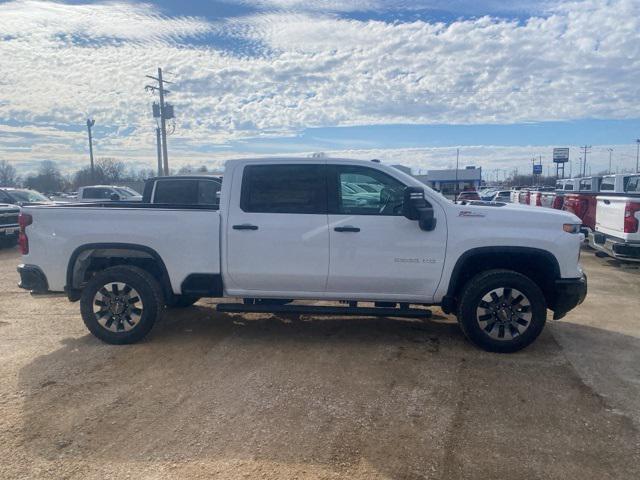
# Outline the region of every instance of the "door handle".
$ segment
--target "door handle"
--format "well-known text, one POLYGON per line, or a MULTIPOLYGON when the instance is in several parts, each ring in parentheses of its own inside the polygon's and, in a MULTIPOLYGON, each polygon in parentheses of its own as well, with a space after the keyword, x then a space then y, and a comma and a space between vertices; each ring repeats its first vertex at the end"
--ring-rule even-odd
POLYGON ((241 224, 239 225, 233 225, 233 227, 232 228, 236 230, 257 230, 258 228, 258 226, 250 224, 241 224))
POLYGON ((606 205, 609 205, 610 204, 610 200, 604 199, 606 200, 603 200, 606 205))
POLYGON ((336 227, 335 226, 334 231, 339 232, 360 232, 360 228, 358 227, 349 226, 345 226, 343 227, 336 227))

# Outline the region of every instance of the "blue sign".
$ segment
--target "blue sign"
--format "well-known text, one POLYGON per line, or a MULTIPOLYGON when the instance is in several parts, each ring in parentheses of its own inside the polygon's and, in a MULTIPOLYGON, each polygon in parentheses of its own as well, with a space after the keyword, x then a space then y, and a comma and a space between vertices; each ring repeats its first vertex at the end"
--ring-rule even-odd
POLYGON ((543 170, 543 168, 541 164, 534 164, 533 167, 533 173, 534 175, 538 174, 542 174, 543 170))

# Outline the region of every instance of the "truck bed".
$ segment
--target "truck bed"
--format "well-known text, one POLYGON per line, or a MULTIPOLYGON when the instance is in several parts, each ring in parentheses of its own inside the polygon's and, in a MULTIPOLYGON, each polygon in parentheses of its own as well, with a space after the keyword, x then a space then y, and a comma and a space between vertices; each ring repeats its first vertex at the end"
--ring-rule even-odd
POLYGON ((101 203, 80 203, 64 205, 24 207, 23 212, 32 215, 32 224, 27 227, 30 249, 24 257, 25 263, 38 264, 45 274, 51 291, 63 291, 67 285, 70 259, 77 258, 80 251, 85 248, 114 249, 135 245, 144 246, 147 251, 154 252, 164 262, 174 293, 179 293, 183 281, 191 273, 220 274, 220 216, 217 208, 200 206, 174 206, 158 204, 144 204, 133 202, 105 202, 101 203))

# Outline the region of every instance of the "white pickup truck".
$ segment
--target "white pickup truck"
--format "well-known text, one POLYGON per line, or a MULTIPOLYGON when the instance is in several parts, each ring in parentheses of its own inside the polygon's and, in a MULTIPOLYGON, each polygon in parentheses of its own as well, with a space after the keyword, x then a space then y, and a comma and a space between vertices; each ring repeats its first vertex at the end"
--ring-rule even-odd
POLYGON ((76 200, 82 202, 102 202, 112 200, 135 201, 142 201, 142 196, 137 192, 127 187, 106 185, 93 185, 79 188, 76 200))
POLYGON ((599 193, 596 198, 595 213, 595 231, 589 232, 589 243, 591 247, 617 259, 628 261, 640 262, 640 174, 617 174, 603 177, 599 193))
POLYGON ((138 342, 149 332, 166 304, 187 306, 201 297, 240 297, 245 303, 219 303, 218 311, 286 312, 400 317, 429 315, 424 306, 440 305, 446 313, 455 313, 465 335, 478 346, 491 351, 512 352, 528 346, 542 331, 550 308, 558 319, 584 300, 588 286, 578 260, 581 242, 580 221, 570 213, 500 203, 454 204, 409 175, 378 162, 338 159, 260 159, 227 161, 219 206, 104 202, 100 204, 25 207, 21 216, 21 287, 37 292, 65 291, 70 301, 79 300, 83 321, 94 335, 111 344, 138 342), (380 193, 374 202, 343 189, 343 184, 367 184, 380 193), (313 300, 341 301, 344 306, 326 307, 311 304, 313 300), (361 302, 375 302, 364 308, 361 302))

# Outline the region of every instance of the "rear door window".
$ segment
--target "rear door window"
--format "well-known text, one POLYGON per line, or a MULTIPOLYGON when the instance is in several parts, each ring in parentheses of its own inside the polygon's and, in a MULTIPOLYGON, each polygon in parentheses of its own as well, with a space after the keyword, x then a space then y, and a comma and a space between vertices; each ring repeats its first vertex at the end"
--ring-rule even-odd
POLYGON ((324 165, 316 164, 303 165, 295 164, 281 164, 279 165, 250 165, 245 167, 243 175, 240 206, 243 211, 257 213, 320 214, 327 214, 327 198, 326 169, 324 165))

